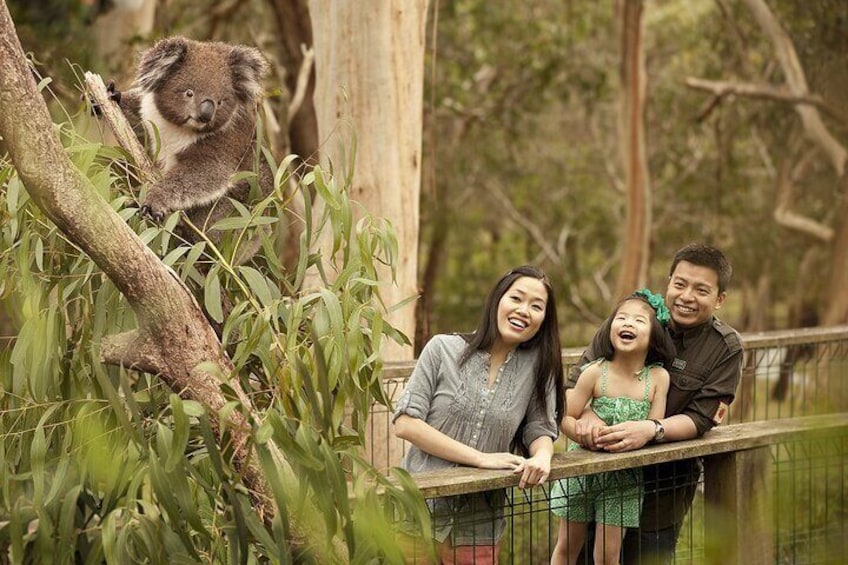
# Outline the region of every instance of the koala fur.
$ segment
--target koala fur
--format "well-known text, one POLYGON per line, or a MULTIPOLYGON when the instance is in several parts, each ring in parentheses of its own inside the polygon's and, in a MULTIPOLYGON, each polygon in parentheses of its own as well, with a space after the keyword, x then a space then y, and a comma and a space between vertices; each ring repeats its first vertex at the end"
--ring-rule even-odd
MULTIPOLYGON (((162 39, 140 54, 134 87, 124 93, 112 90, 111 97, 117 102, 139 136, 145 138, 164 176, 149 187, 141 207, 142 214, 158 222, 176 210, 184 210, 192 222, 202 229, 233 211, 225 196, 247 202, 251 189, 247 180, 231 184, 231 177, 239 171, 253 171, 257 145, 256 141, 257 97, 261 90, 261 81, 267 71, 267 63, 259 51, 251 47, 215 42, 200 42, 181 37, 162 39), (157 135, 160 142, 156 148, 157 135)), ((259 186, 263 196, 270 192, 272 181, 270 170, 260 155, 259 186)))

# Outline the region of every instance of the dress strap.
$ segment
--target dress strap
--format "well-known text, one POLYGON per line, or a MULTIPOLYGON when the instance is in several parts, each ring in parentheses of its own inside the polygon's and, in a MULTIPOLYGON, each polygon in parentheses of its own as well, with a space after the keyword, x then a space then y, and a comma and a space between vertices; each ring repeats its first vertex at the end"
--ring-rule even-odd
POLYGON ((644 382, 645 380, 644 396, 643 400, 648 401, 650 396, 651 374, 651 369, 660 365, 654 363, 644 368, 645 376, 644 382))
POLYGON ((608 370, 609 360, 604 359, 601 365, 602 374, 601 377, 601 395, 606 397, 608 378, 608 370))

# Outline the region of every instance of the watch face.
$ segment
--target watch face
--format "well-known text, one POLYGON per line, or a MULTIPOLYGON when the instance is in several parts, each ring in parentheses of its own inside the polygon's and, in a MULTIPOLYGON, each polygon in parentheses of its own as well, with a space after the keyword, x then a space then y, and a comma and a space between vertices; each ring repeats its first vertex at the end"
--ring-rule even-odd
POLYGON ((663 426, 658 420, 654 420, 655 426, 656 426, 655 437, 654 439, 657 441, 664 439, 665 431, 663 426))

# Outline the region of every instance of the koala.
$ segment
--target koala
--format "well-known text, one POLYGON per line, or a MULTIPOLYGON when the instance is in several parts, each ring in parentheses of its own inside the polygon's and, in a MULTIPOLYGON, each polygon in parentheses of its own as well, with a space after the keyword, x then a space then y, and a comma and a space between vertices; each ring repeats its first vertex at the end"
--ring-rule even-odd
MULTIPOLYGON (((181 37, 172 37, 159 41, 140 54, 135 82, 129 90, 122 92, 109 85, 110 98, 116 101, 142 140, 147 139, 149 150, 162 170, 162 178, 149 187, 140 209, 142 215, 159 222, 174 211, 183 210, 194 224, 202 229, 231 213, 234 209, 225 196, 245 203, 251 194, 248 181, 231 182, 231 176, 241 171, 253 171, 257 146, 256 131, 257 109, 256 98, 261 89, 261 81, 267 71, 267 63, 258 50, 250 47, 216 42, 200 42, 181 37)), ((270 193, 272 181, 270 169, 264 159, 259 158, 258 185, 263 196, 270 193)))

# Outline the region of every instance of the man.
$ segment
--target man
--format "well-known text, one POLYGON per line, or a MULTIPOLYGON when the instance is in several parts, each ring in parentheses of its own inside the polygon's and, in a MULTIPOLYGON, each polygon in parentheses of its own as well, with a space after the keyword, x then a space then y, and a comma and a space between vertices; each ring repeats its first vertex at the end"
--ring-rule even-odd
MULTIPOLYGON (((699 437, 723 420, 732 401, 741 375, 743 352, 739 333, 714 316, 725 300, 732 269, 724 254, 714 247, 695 243, 679 249, 672 260, 665 300, 671 314, 670 332, 678 353, 668 370, 671 378, 665 417, 661 420, 631 421, 607 427, 588 407, 576 426, 581 445, 589 449, 617 452, 638 449, 651 442, 676 441, 699 437)), ((639 529, 628 530, 624 541, 622 563, 670 563, 673 559, 677 538, 684 518, 693 500, 701 468, 699 458, 645 467, 644 472, 646 490, 639 529)), ((575 385, 581 366, 597 357, 597 334, 568 379, 567 389, 575 385)))

